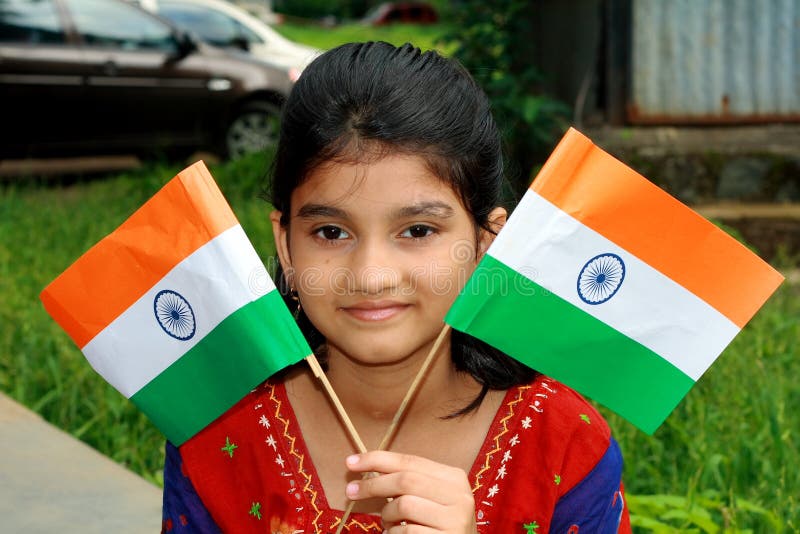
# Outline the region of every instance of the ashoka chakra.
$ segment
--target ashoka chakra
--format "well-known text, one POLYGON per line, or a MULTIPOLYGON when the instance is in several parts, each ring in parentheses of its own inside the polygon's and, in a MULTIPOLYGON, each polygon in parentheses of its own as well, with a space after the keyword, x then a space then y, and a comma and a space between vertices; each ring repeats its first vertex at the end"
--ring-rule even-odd
POLYGON ((156 319, 163 330, 172 337, 182 341, 192 338, 196 330, 195 316, 191 307, 187 300, 177 292, 170 290, 162 290, 155 296, 154 303, 154 311, 156 319))
POLYGON ((577 282, 578 295, 586 304, 595 305, 608 301, 617 292, 625 277, 625 264, 619 256, 611 253, 605 253, 594 257, 587 262, 580 272, 577 282))

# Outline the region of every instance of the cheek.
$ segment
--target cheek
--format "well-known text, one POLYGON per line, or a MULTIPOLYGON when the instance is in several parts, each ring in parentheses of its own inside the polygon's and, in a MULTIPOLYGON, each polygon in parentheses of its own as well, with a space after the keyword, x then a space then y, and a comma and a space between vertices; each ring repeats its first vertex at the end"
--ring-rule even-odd
POLYGON ((464 286, 476 267, 473 247, 470 254, 465 254, 466 261, 455 260, 452 256, 441 257, 424 266, 418 266, 412 272, 412 279, 419 291, 429 294, 434 297, 440 297, 444 300, 451 302, 464 286))
POLYGON ((301 296, 301 301, 304 313, 313 324, 327 337, 330 333, 325 326, 331 318, 331 313, 324 313, 331 306, 325 295, 306 294, 301 296))
POLYGON ((313 251, 302 241, 295 240, 291 243, 293 247, 291 250, 292 254, 293 278, 297 289, 301 294, 311 296, 321 296, 329 292, 332 278, 336 277, 337 267, 328 254, 313 251))
POLYGON ((316 297, 323 296, 327 291, 327 277, 325 270, 315 266, 306 267, 301 265, 297 266, 293 276, 295 287, 302 296, 311 297, 316 297))
POLYGON ((449 261, 455 264, 464 265, 474 264, 476 260, 477 256, 476 242, 474 238, 464 238, 454 241, 450 246, 448 252, 448 261, 449 261))

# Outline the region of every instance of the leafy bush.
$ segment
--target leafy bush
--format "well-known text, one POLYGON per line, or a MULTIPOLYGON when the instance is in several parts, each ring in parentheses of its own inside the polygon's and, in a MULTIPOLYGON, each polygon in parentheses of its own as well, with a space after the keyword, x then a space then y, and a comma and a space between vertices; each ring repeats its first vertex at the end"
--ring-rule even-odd
POLYGON ((524 191, 532 178, 531 174, 536 164, 541 162, 551 150, 563 131, 569 108, 561 102, 543 93, 540 89, 543 74, 531 62, 531 17, 536 5, 522 0, 499 0, 488 3, 481 0, 463 0, 460 9, 453 11, 455 30, 443 38, 455 45, 454 55, 473 75, 486 92, 492 103, 494 114, 509 149, 510 173, 512 184, 518 193, 524 191))
POLYGON ((675 532, 716 534, 723 531, 730 534, 739 534, 752 533, 752 529, 740 529, 731 521, 731 510, 735 509, 741 514, 750 516, 748 523, 757 522, 765 532, 780 532, 782 526, 775 514, 764 508, 744 499, 725 496, 716 491, 710 490, 693 497, 660 494, 639 496, 627 495, 627 501, 631 516, 631 525, 639 531, 645 531, 657 534, 671 534, 675 532))

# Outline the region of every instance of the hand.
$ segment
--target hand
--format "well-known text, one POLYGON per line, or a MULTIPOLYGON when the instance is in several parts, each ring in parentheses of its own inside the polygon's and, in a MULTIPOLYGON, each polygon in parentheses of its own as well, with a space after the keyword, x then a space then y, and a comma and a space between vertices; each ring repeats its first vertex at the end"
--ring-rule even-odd
POLYGON ((379 497, 393 499, 381 509, 384 527, 389 534, 429 534, 438 533, 461 534, 477 534, 475 522, 475 504, 466 474, 463 470, 416 456, 384 451, 372 451, 348 457, 346 461, 348 469, 357 473, 376 472, 377 476, 348 483, 346 491, 347 497, 353 501, 379 497))

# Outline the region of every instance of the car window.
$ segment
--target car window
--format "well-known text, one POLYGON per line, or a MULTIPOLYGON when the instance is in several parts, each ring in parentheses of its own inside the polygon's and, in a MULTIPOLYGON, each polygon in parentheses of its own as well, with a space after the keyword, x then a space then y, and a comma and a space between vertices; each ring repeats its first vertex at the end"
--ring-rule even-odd
POLYGON ((261 37, 245 26, 238 21, 234 21, 237 27, 238 32, 239 36, 245 40, 250 43, 263 43, 264 41, 261 37))
POLYGON ((48 43, 61 43, 65 42, 64 32, 53 0, 0 0, 0 42, 48 43))
POLYGON ((159 5, 159 13, 176 25, 194 33, 203 40, 217 46, 228 46, 237 39, 243 39, 250 43, 257 43, 264 42, 257 35, 233 18, 224 13, 207 7, 178 2, 162 1, 159 5))
POLYGON ((170 27, 136 8, 127 4, 114 2, 107 0, 66 0, 76 28, 88 45, 118 48, 129 50, 155 50, 173 51, 177 46, 170 27))

